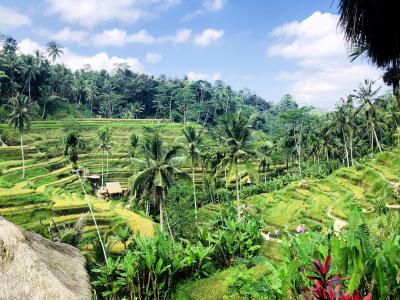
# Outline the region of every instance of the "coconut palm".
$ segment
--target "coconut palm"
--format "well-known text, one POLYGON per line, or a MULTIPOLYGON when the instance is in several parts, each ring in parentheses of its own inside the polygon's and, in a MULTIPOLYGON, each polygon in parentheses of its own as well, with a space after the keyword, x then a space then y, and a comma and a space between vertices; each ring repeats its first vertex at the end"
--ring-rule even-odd
POLYGON ((273 146, 273 142, 268 141, 261 145, 258 150, 257 153, 259 157, 259 170, 263 175, 264 173, 264 183, 266 183, 266 173, 270 166, 272 162, 271 158, 273 146))
POLYGON ((136 153, 136 150, 139 145, 139 136, 137 134, 133 133, 132 133, 130 137, 129 151, 130 157, 135 157, 136 153))
POLYGON ((376 88, 378 89, 373 89, 374 81, 365 79, 364 84, 360 84, 359 90, 354 92, 356 92, 355 97, 361 101, 361 104, 355 113, 357 114, 361 112, 364 114, 366 121, 366 127, 369 132, 371 149, 372 152, 374 149, 374 140, 376 143, 376 145, 379 151, 382 152, 382 150, 377 134, 378 123, 377 118, 378 111, 374 104, 377 95, 381 87, 376 88))
POLYGON ((169 149, 165 147, 159 134, 156 133, 145 139, 142 145, 142 148, 144 159, 132 158, 132 162, 142 168, 142 171, 137 174, 133 179, 132 189, 138 198, 145 191, 154 195, 154 199, 159 208, 161 230, 163 230, 164 224, 164 213, 167 218, 164 206, 164 198, 170 187, 175 184, 175 176, 181 176, 185 178, 190 178, 187 173, 179 169, 179 166, 183 164, 186 158, 178 156, 179 152, 179 147, 173 147, 169 149))
POLYGON ((71 163, 73 168, 77 170, 77 166, 79 151, 80 150, 84 148, 84 143, 80 136, 78 131, 74 129, 69 129, 71 130, 68 130, 60 141, 59 146, 63 146, 63 153, 65 157, 69 157, 71 163))
POLYGON ((392 62, 398 60, 400 56, 400 33, 396 22, 400 5, 399 1, 374 1, 352 0, 340 0, 339 7, 339 25, 343 30, 348 41, 353 45, 367 49, 367 54, 375 64, 380 67, 386 67, 392 65, 392 62))
POLYGON ((134 103, 129 104, 124 113, 122 114, 123 118, 132 119, 139 118, 141 114, 144 110, 145 109, 144 105, 143 105, 138 102, 134 102, 134 103))
POLYGON ((55 64, 56 59, 58 58, 64 53, 62 49, 63 49, 63 46, 57 42, 53 40, 53 41, 48 42, 47 47, 47 52, 48 56, 52 59, 52 63, 55 64))
POLYGON ((195 127, 189 126, 182 130, 183 133, 186 140, 187 147, 187 151, 191 162, 192 182, 193 191, 193 195, 195 210, 195 216, 196 224, 198 219, 197 204, 196 194, 195 177, 195 167, 198 162, 199 158, 199 150, 198 148, 201 143, 202 139, 202 134, 203 134, 202 130, 197 131, 195 127))
POLYGON ((222 130, 224 144, 226 151, 224 156, 221 160, 217 169, 221 170, 228 166, 232 171, 234 168, 236 187, 236 195, 238 219, 240 219, 241 214, 240 203, 239 174, 239 165, 241 164, 246 166, 248 172, 252 171, 253 167, 249 159, 254 153, 251 148, 251 143, 252 139, 247 118, 239 111, 238 113, 226 115, 220 120, 220 126, 222 130))
POLYGON ((90 82, 85 85, 85 91, 86 99, 90 104, 91 117, 93 117, 93 102, 97 96, 98 95, 98 91, 97 87, 94 83, 90 82))
POLYGON ((104 157, 106 153, 107 174, 108 176, 108 158, 110 153, 111 145, 110 146, 111 132, 110 127, 106 126, 105 124, 97 133, 97 137, 99 145, 98 148, 102 153, 102 187, 104 187, 104 157))
POLYGON ((340 104, 335 112, 333 117, 334 119, 334 124, 336 125, 334 128, 335 134, 342 137, 343 144, 344 146, 345 156, 347 167, 351 166, 350 165, 349 143, 348 138, 349 140, 348 134, 346 133, 350 133, 351 128, 349 115, 347 114, 344 106, 340 104))
POLYGON ((10 126, 14 127, 14 131, 18 130, 20 135, 20 141, 22 164, 22 179, 26 178, 25 177, 25 164, 23 142, 23 136, 24 132, 30 129, 32 113, 32 104, 26 96, 19 94, 15 97, 11 98, 9 107, 10 106, 12 110, 9 116, 8 122, 10 126))
POLYGON ((36 79, 36 75, 40 72, 39 71, 37 67, 36 61, 33 56, 29 55, 25 57, 23 66, 22 67, 22 74, 28 86, 28 96, 30 102, 31 100, 31 82, 36 79))

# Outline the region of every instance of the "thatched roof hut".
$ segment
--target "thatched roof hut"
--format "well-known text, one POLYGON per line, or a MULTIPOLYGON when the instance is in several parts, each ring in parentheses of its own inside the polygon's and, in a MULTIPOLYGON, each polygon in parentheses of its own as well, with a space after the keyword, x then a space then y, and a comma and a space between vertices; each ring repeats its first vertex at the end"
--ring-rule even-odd
POLYGON ((118 194, 122 194, 123 192, 123 191, 119 182, 106 182, 106 187, 107 191, 110 196, 118 194))
POLYGON ((89 282, 89 278, 85 268, 85 258, 77 249, 69 245, 53 242, 46 239, 37 234, 22 231, 15 225, 0 217, 0 299, 41 299, 39 300, 48 299, 91 299, 91 288, 89 282))

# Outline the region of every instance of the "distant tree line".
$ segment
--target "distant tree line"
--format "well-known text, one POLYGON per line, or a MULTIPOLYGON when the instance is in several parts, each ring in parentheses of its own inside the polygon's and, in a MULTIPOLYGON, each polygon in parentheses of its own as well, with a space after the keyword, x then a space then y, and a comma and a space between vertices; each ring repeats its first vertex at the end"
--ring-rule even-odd
POLYGON ((39 117, 43 119, 55 113, 73 114, 77 113, 87 117, 128 118, 168 118, 181 122, 194 121, 205 124, 211 124, 218 116, 242 108, 246 110, 267 109, 272 105, 246 88, 237 92, 221 81, 217 81, 213 84, 203 80, 191 81, 187 78, 179 79, 171 79, 164 75, 156 77, 149 75, 136 73, 130 70, 128 64, 116 64, 112 73, 105 70, 95 71, 88 65, 83 66, 80 70, 73 71, 63 64, 57 62, 63 54, 63 47, 55 41, 49 41, 45 54, 36 49, 33 55, 19 54, 17 42, 14 38, 3 36, 2 47, 0 54, 0 104, 7 103, 12 98, 18 94, 26 95, 30 101, 36 104, 39 117))

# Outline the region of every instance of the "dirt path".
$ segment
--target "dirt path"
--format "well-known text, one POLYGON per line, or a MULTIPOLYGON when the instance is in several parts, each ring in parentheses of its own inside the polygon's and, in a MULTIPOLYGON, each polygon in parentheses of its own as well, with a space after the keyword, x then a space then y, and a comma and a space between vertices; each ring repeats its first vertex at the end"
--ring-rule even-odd
POLYGON ((332 208, 330 207, 327 212, 327 217, 334 220, 334 230, 337 234, 338 233, 346 226, 347 226, 347 222, 343 220, 332 215, 331 212, 332 208))

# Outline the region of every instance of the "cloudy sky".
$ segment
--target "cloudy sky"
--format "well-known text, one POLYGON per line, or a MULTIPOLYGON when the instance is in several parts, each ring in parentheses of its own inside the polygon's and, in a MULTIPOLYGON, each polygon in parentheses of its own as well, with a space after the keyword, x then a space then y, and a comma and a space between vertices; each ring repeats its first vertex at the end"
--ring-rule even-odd
POLYGON ((37 49, 44 51, 47 41, 56 40, 65 47, 61 61, 73 69, 78 69, 90 63, 91 68, 112 70, 115 63, 125 62, 135 71, 156 75, 165 74, 172 77, 182 77, 186 75, 191 79, 222 80, 238 89, 247 87, 268 100, 277 101, 286 93, 292 93, 298 102, 326 109, 332 108, 339 98, 351 92, 365 77, 379 80, 381 71, 363 62, 350 63, 342 34, 337 29, 337 1, 299 0, 266 1, 262 0, 111 0, 0 0, 0 32, 11 35, 19 41, 19 51, 29 53, 37 49))

